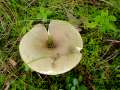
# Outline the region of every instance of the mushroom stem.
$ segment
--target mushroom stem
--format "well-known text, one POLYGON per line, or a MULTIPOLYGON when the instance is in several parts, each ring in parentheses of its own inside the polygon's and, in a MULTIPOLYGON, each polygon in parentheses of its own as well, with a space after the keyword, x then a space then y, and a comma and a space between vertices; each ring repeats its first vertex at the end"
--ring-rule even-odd
POLYGON ((53 37, 50 35, 48 35, 47 46, 47 48, 55 48, 55 42, 54 44, 53 37))

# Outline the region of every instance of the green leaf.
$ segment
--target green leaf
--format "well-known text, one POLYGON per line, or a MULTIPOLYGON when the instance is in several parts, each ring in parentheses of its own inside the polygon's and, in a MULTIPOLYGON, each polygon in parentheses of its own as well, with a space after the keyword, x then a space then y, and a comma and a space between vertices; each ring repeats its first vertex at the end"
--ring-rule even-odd
POLYGON ((78 85, 78 79, 74 78, 73 81, 73 85, 76 86, 78 85))
POLYGON ((116 77, 120 78, 120 74, 117 74, 116 77))
POLYGON ((98 25, 97 24, 96 22, 90 22, 92 23, 87 23, 87 27, 90 28, 94 28, 98 25))
POLYGON ((111 5, 118 9, 120 12, 120 0, 110 0, 111 5))
POLYGON ((80 83, 83 81, 83 76, 81 74, 78 79, 80 83))
POLYGON ((76 88, 77 87, 73 86, 72 85, 71 90, 76 90, 76 88))
POLYGON ((81 86, 80 84, 79 90, 88 90, 86 86, 83 84, 81 86))
POLYGON ((100 12, 100 13, 92 18, 93 19, 90 19, 86 25, 87 27, 92 29, 97 28, 102 32, 107 32, 111 30, 111 31, 115 31, 116 29, 116 27, 114 25, 114 21, 116 21, 116 17, 112 15, 109 15, 109 14, 108 10, 102 10, 98 12, 100 12))
POLYGON ((51 11, 46 8, 42 7, 40 7, 39 11, 39 15, 38 13, 37 18, 40 18, 44 20, 45 22, 48 18, 48 16, 49 16, 53 13, 51 11))
POLYGON ((0 74, 0 87, 1 89, 3 85, 6 77, 5 76, 5 75, 0 74))

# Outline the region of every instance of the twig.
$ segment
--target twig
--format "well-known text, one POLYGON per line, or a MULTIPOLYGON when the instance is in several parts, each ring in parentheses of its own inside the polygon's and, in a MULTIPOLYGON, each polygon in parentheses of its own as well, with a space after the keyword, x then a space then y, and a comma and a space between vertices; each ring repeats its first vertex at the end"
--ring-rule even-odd
POLYGON ((3 86, 3 90, 9 90, 10 84, 10 82, 8 81, 6 81, 3 86))
POLYGON ((108 53, 109 51, 112 47, 112 45, 109 46, 109 47, 103 55, 102 54, 101 60, 105 58, 105 57, 108 53))
POLYGON ((110 46, 106 51, 101 58, 101 60, 104 59, 108 62, 112 60, 114 58, 119 54, 119 50, 116 50, 117 47, 120 46, 120 41, 116 40, 106 39, 108 40, 104 40, 104 41, 110 42, 110 46), (113 52, 110 52, 111 51, 113 52))
POLYGON ((119 54, 119 51, 117 50, 113 52, 110 56, 105 59, 108 61, 109 61, 114 58, 119 54))
POLYGON ((29 7, 37 0, 33 0, 28 4, 28 8, 29 7))
POLYGON ((113 4, 105 0, 99 0, 106 3, 112 6, 113 6, 113 4))
POLYGON ((120 46, 120 41, 118 40, 114 40, 108 39, 103 41, 110 42, 113 46, 117 47, 120 46))
POLYGON ((104 41, 113 42, 120 43, 120 41, 118 40, 114 40, 108 39, 104 41))

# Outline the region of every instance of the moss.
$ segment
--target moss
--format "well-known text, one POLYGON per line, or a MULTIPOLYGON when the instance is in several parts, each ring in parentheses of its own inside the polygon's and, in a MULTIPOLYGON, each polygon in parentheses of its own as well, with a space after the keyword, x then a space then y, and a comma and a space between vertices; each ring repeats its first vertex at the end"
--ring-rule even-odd
MULTIPOLYGON (((14 76, 19 79, 14 79, 10 84, 10 88, 11 90, 16 89, 21 90, 21 88, 32 90, 47 89, 55 90, 62 89, 66 89, 68 90, 72 88, 70 87, 74 87, 72 83, 73 78, 79 79, 78 78, 82 73, 83 79, 83 80, 79 82, 79 86, 82 85, 80 88, 85 88, 83 87, 91 88, 86 83, 84 74, 85 70, 87 70, 92 78, 89 79, 93 82, 89 84, 95 86, 96 89, 101 90, 106 90, 111 89, 116 90, 120 88, 119 81, 119 65, 120 59, 119 55, 112 59, 112 63, 110 65, 106 59, 101 59, 101 58, 109 47, 109 44, 104 43, 105 38, 106 39, 111 39, 120 40, 120 25, 119 27, 120 22, 119 20, 120 16, 119 5, 120 1, 113 0, 109 0, 111 4, 104 2, 103 2, 96 0, 67 0, 69 1, 63 0, 33 0, 33 2, 30 1, 32 0, 2 0, 0 3, 0 58, 0 66, 5 64, 7 60, 11 58, 13 59, 17 62, 17 66, 15 67, 15 71, 9 71, 9 74, 4 74, 0 74, 0 88, 2 88, 3 83, 5 83, 5 78, 11 77, 14 76), (19 43, 21 38, 25 33, 29 31, 32 26, 32 23, 36 21, 42 21, 43 23, 50 20, 51 19, 55 19, 68 20, 70 19, 66 16, 67 12, 70 12, 76 19, 77 17, 77 26, 81 28, 83 30, 79 33, 81 33, 84 43, 84 47, 82 51, 83 57, 79 66, 67 73, 61 75, 55 76, 48 76, 35 73, 28 71, 27 73, 23 72, 26 70, 18 69, 19 68, 20 68, 22 63, 23 63, 19 55, 18 50, 19 43), (107 15, 108 17, 103 19, 104 15, 103 15, 105 10, 109 11, 108 12, 107 15), (109 21, 111 16, 116 18, 115 22, 114 20, 108 24, 109 21), (111 72, 106 76, 107 71, 111 72), (110 31, 111 27, 115 31, 110 31), (68 79, 67 80, 72 82, 66 82, 66 78, 68 79), (98 26, 101 24, 102 28, 98 26), (85 69, 84 70, 81 68, 85 67, 85 69), (95 1, 94 3, 91 1, 95 1), (105 31, 107 28, 107 32, 105 31), (112 6, 110 5, 113 4, 112 6), (101 13, 102 10, 102 15, 101 13), (92 24, 87 24, 90 23, 92 24)), ((54 46, 51 39, 50 40, 49 42, 50 48, 54 46)), ((0 68, 0 73, 1 73, 1 66, 0 68)), ((120 50, 118 47, 117 50, 120 50)))

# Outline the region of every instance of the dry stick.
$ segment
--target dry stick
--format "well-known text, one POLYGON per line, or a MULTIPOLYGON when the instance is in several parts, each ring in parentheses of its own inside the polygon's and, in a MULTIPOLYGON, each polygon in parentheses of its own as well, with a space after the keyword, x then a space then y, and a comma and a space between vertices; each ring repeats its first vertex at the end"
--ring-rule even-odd
MULTIPOLYGON (((88 85, 90 90, 94 90, 95 89, 92 84, 91 82, 90 73, 85 69, 82 70, 85 72, 81 73, 85 76, 85 81, 87 85, 87 87, 88 85)), ((106 58, 107 61, 109 61, 115 57, 119 54, 119 50, 115 50, 111 55, 106 58)), ((113 46, 112 42, 110 46, 102 57, 101 59, 102 59, 107 55, 109 51, 114 45, 113 46)), ((114 40, 106 40, 109 41, 113 41, 111 42, 116 41, 120 43, 120 41, 114 40)))
POLYGON ((28 4, 28 8, 29 7, 37 0, 33 0, 28 4))
POLYGON ((114 5, 112 3, 105 0, 99 0, 106 3, 112 6, 114 5))
POLYGON ((105 59, 108 61, 109 61, 114 58, 119 54, 119 50, 115 50, 110 56, 105 59))
POLYGON ((114 40, 108 39, 103 41, 110 42, 113 44, 119 44, 120 46, 120 41, 118 40, 114 40))
POLYGON ((112 40, 106 39, 108 40, 103 40, 106 41, 111 42, 110 46, 109 47, 100 59, 97 60, 105 60, 99 63, 100 66, 102 63, 108 62, 119 55, 117 54, 120 54, 120 51, 118 50, 113 50, 115 51, 111 50, 114 52, 112 53, 108 56, 107 55, 111 49, 113 49, 114 48, 115 49, 113 46, 115 46, 116 43, 112 43, 114 42, 118 42, 117 43, 117 45, 120 41, 116 40, 112 40), (107 56, 106 58, 104 57, 107 56))
MULTIPOLYGON (((120 41, 116 40, 112 40, 108 39, 107 40, 103 40, 111 43, 109 47, 106 52, 105 52, 101 58, 102 59, 106 56, 111 49, 113 49, 113 47, 117 46, 115 45, 120 45, 120 41)), ((111 55, 106 58, 106 60, 108 60, 112 58, 117 56, 119 52, 118 50, 115 50, 111 55)))
POLYGON ((109 42, 113 45, 112 46, 116 47, 114 48, 120 47, 120 41, 118 40, 110 40, 108 39, 104 41, 109 42))
POLYGON ((111 44, 104 54, 102 56, 100 60, 104 59, 104 58, 112 47, 112 44, 111 44))
POLYGON ((2 89, 3 90, 9 90, 10 85, 10 81, 5 81, 3 86, 2 89))

